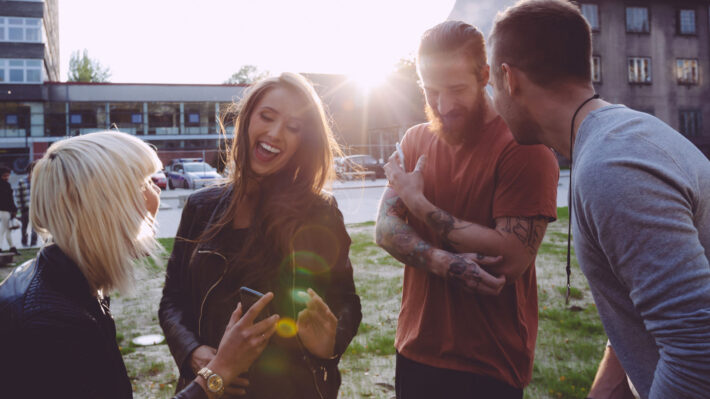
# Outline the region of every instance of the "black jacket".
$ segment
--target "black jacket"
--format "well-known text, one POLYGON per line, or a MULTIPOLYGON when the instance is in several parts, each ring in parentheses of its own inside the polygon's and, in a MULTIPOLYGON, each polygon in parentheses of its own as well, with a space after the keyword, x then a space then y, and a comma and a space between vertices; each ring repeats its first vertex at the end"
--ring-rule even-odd
POLYGON ((0 179, 0 211, 6 211, 12 213, 16 213, 17 209, 13 196, 13 191, 10 183, 0 179))
POLYGON ((232 194, 231 186, 206 188, 191 195, 184 208, 174 247, 167 267, 166 280, 159 310, 160 322, 170 349, 181 372, 181 381, 190 380, 194 376, 190 366, 190 356, 193 350, 200 345, 218 346, 228 319, 239 301, 238 289, 241 285, 264 292, 273 290, 275 297, 269 307, 270 312, 294 319, 303 307, 292 301, 294 289, 313 288, 325 301, 338 319, 335 348, 336 358, 332 360, 317 359, 300 347, 296 338, 286 339, 274 336, 247 376, 250 382, 246 398, 330 398, 336 396, 340 383, 340 375, 337 369, 338 360, 356 333, 362 316, 360 302, 354 287, 352 267, 348 257, 350 240, 334 200, 326 201, 308 218, 309 222, 294 239, 298 268, 296 272, 285 265, 289 263, 277 258, 263 260, 264 267, 279 267, 278 277, 267 281, 252 276, 250 267, 241 267, 237 252, 247 234, 254 234, 249 229, 235 230, 228 228, 216 238, 206 242, 198 242, 202 232, 223 213, 232 194), (314 390, 316 384, 321 392, 314 390))
MULTIPOLYGON (((109 299, 100 300, 91 294, 88 282, 75 263, 55 245, 49 245, 41 250, 36 259, 27 262, 16 268, 8 278, 0 284, 0 398, 75 398, 79 399, 112 398, 132 398, 132 387, 116 341, 115 325, 109 310, 109 299)), ((205 394, 197 384, 191 384, 188 391, 181 393, 180 398, 206 398, 205 394)))

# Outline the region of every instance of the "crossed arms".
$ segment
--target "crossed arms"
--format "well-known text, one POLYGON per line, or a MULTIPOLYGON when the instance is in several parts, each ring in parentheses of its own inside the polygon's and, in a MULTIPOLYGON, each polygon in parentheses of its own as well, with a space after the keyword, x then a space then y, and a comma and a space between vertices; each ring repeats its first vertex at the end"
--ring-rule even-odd
POLYGON ((427 271, 461 285, 471 291, 482 294, 497 295, 505 283, 511 284, 524 273, 533 261, 545 232, 548 220, 543 217, 503 217, 495 219, 495 228, 490 228, 459 219, 433 205, 423 196, 423 180, 420 172, 426 161, 421 157, 413 173, 406 173, 400 166, 395 155, 385 167, 391 187, 386 189, 380 202, 376 228, 376 242, 395 258, 413 267, 427 271), (435 247, 421 238, 406 222, 407 216, 419 218, 436 232, 449 251, 435 247))

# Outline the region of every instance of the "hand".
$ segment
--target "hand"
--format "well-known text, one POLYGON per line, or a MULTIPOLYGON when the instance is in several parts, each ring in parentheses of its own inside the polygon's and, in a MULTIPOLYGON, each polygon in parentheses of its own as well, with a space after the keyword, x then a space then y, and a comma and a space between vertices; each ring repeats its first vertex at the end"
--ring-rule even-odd
POLYGON ((401 166, 399 156, 396 151, 390 157, 384 167, 385 173, 391 188, 397 193, 408 208, 411 208, 413 200, 423 195, 424 184, 422 171, 426 164, 427 159, 425 155, 420 156, 414 169, 411 173, 407 173, 401 166))
POLYGON ((315 291, 309 288, 308 293, 310 298, 307 304, 307 308, 298 313, 297 324, 298 336, 305 348, 312 354, 320 358, 325 359, 332 357, 334 353, 336 330, 338 321, 327 305, 315 291))
POLYGON ((451 281, 462 286, 466 290, 475 293, 485 295, 498 295, 504 286, 506 281, 504 276, 497 277, 485 271, 480 265, 494 265, 498 263, 502 260, 501 256, 492 257, 474 253, 468 253, 460 254, 441 251, 443 253, 443 261, 446 266, 446 277, 451 281))
MULTIPOLYGON (((205 345, 201 345, 192 352, 190 363, 192 369, 195 374, 204 367, 206 367, 209 362, 213 360, 217 352, 215 348, 205 345)), ((248 379, 237 377, 230 384, 225 386, 225 393, 232 395, 245 395, 246 393, 245 387, 248 387, 249 383, 248 379)))
POLYGON ((206 366, 222 377, 225 385, 231 385, 239 375, 247 371, 251 365, 258 357, 267 345, 270 338, 276 330, 276 323, 279 319, 279 315, 273 315, 255 324, 254 320, 257 316, 273 298, 273 293, 269 292, 257 301, 243 316, 241 302, 232 314, 226 328, 215 357, 206 366))

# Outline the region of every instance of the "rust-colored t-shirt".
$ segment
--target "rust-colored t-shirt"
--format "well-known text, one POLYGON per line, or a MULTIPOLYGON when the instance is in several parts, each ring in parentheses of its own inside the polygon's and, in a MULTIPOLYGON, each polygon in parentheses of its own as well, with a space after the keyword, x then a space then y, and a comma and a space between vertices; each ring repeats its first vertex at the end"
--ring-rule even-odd
MULTIPOLYGON (((538 324, 537 291, 534 263, 514 284, 506 285, 498 296, 488 296, 469 293, 437 276, 410 266, 405 267, 402 303, 396 335, 395 348, 408 359, 435 367, 464 371, 490 376, 522 389, 530 382, 538 324)), ((413 170, 419 156, 426 154, 428 158, 423 174, 425 197, 439 208, 460 219, 493 228, 496 218, 508 216, 526 217, 543 216, 554 220, 556 216, 556 193, 559 174, 558 164, 551 150, 541 145, 523 146, 517 144, 502 118, 497 117, 477 133, 473 144, 466 146, 451 146, 430 132, 427 124, 413 126, 405 135, 402 145, 408 172, 413 170)), ((422 238, 438 247, 443 248, 440 238, 423 222, 410 217, 408 222, 422 238)))

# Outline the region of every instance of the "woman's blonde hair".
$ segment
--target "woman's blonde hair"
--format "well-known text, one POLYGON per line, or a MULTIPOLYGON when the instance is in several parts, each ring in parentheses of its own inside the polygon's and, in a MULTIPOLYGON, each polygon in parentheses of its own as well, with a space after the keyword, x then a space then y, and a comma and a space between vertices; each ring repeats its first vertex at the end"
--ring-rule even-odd
POLYGON ((145 262, 149 257, 158 262, 162 249, 154 237, 154 218, 146 208, 143 191, 152 174, 163 166, 154 150, 142 140, 121 132, 104 131, 55 142, 36 164, 32 176, 30 214, 32 224, 45 240, 49 239, 77 264, 93 291, 111 292, 116 289, 124 293, 132 287, 134 268, 137 263, 145 262))

